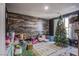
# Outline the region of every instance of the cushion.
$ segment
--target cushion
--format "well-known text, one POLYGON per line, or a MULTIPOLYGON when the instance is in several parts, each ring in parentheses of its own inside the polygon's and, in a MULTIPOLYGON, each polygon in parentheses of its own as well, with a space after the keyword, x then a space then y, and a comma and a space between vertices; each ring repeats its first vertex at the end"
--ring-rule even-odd
POLYGON ((49 37, 49 41, 54 41, 54 36, 49 36, 48 39, 49 37))

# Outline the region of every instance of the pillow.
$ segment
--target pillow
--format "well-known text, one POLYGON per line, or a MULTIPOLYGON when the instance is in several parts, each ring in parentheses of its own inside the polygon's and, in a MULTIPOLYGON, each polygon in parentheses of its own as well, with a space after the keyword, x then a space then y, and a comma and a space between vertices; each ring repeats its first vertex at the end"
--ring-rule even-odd
POLYGON ((42 35, 42 39, 45 40, 46 40, 46 36, 44 35, 42 35))
POLYGON ((47 40, 45 35, 41 35, 43 36, 38 37, 38 40, 41 42, 45 42, 49 41, 48 38, 47 40))
POLYGON ((38 40, 36 39, 34 40, 32 40, 32 44, 34 44, 38 43, 38 40))
POLYGON ((31 37, 32 43, 33 44, 39 43, 38 42, 38 41, 35 37, 31 37))
POLYGON ((38 39, 39 41, 43 41, 42 37, 39 37, 38 39))
POLYGON ((54 41, 54 36, 49 36, 49 41, 54 41))

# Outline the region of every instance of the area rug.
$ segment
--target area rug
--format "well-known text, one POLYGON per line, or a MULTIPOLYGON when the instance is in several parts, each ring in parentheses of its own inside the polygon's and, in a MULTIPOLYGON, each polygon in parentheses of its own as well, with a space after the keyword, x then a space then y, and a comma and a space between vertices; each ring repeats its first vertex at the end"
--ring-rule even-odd
POLYGON ((66 55, 66 53, 65 53, 67 50, 67 48, 65 48, 59 47, 52 43, 44 42, 43 42, 33 45, 33 51, 36 55, 41 56, 53 56, 51 55, 55 56, 60 55, 64 55, 62 54, 66 55))

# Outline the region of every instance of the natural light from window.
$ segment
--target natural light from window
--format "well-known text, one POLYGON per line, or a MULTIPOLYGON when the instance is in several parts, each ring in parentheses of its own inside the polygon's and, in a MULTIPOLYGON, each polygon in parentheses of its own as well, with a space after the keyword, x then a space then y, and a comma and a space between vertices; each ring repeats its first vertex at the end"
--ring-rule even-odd
POLYGON ((68 18, 65 18, 65 27, 67 28, 69 23, 68 18))
POLYGON ((65 19, 65 26, 66 30, 67 38, 69 37, 69 20, 67 16, 65 19))

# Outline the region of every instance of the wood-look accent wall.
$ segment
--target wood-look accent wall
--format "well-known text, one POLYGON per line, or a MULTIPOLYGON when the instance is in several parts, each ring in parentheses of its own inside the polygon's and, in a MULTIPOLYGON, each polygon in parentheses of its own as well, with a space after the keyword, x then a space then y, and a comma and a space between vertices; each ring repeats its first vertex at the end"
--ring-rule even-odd
MULTIPOLYGON (((20 32, 21 34, 21 32, 24 33, 22 32, 29 34, 29 35, 34 34, 38 34, 37 26, 38 22, 42 22, 42 24, 43 28, 42 26, 43 30, 42 33, 46 33, 49 32, 49 21, 45 19, 41 18, 31 17, 33 16, 24 15, 16 13, 11 12, 7 12, 7 30, 10 31, 20 32)), ((39 27, 38 26, 38 28, 39 28, 39 27)))

